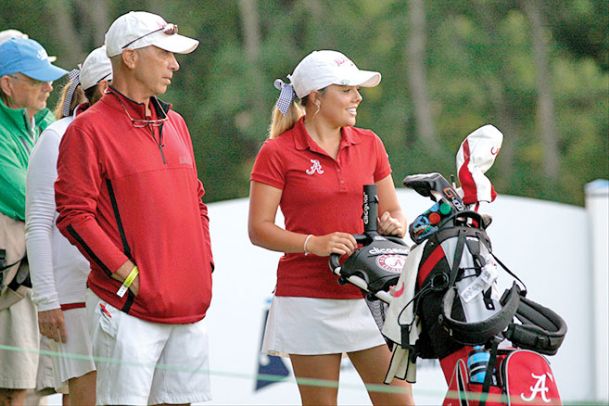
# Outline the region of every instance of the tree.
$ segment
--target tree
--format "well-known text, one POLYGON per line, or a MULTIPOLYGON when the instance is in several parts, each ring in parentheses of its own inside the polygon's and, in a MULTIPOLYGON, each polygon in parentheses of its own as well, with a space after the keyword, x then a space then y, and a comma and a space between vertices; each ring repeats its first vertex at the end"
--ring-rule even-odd
POLYGON ((530 23, 536 72, 537 102, 537 120, 544 151, 543 168, 545 177, 555 182, 558 181, 560 165, 558 146, 558 132, 556 126, 556 121, 552 85, 551 67, 548 59, 548 47, 545 39, 549 33, 543 28, 547 25, 542 10, 542 0, 521 0, 521 4, 530 23))
POLYGON ((426 62, 425 54, 426 44, 426 26, 425 9, 423 0, 408 0, 408 20, 410 29, 408 33, 406 52, 407 74, 409 87, 415 111, 417 134, 420 139, 428 148, 432 152, 437 153, 440 148, 435 132, 434 124, 427 87, 426 62))
POLYGON ((80 36, 75 27, 74 20, 66 1, 62 0, 48 0, 45 4, 48 13, 56 23, 56 27, 61 27, 61 29, 54 30, 54 33, 61 46, 63 53, 62 62, 64 66, 74 66, 81 62, 86 54, 80 36))

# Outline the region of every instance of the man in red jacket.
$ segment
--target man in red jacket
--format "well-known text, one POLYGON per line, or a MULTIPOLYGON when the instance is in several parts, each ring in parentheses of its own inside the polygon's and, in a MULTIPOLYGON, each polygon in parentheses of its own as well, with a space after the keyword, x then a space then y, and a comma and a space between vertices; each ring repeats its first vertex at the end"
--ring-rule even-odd
POLYGON ((131 12, 118 18, 107 31, 105 44, 113 69, 113 83, 100 101, 77 117, 68 129, 60 145, 56 191, 59 230, 90 260, 88 311, 91 317, 94 355, 108 361, 97 362, 97 404, 178 404, 210 400, 208 371, 207 335, 204 318, 211 299, 211 275, 213 268, 207 208, 201 200, 205 190, 198 179, 191 139, 184 119, 156 97, 165 92, 179 66, 173 53, 189 54, 197 47, 198 41, 178 34, 176 25, 168 23, 159 16, 144 12, 131 12))

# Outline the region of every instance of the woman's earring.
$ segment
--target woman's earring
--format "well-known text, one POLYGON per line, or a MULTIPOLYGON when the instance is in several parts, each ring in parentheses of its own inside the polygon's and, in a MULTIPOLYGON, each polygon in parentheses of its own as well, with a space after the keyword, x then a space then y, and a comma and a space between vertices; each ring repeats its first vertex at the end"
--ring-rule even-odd
POLYGON ((314 117, 319 113, 320 109, 320 103, 319 101, 315 104, 317 108, 315 112, 314 113, 313 117, 314 117))

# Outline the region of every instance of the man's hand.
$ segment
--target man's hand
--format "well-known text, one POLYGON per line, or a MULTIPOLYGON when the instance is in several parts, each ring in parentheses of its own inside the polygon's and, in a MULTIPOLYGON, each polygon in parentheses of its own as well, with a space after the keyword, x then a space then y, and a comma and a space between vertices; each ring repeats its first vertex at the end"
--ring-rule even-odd
POLYGON ((38 312, 38 323, 41 334, 59 343, 65 343, 67 340, 63 312, 61 309, 53 309, 51 310, 38 312))

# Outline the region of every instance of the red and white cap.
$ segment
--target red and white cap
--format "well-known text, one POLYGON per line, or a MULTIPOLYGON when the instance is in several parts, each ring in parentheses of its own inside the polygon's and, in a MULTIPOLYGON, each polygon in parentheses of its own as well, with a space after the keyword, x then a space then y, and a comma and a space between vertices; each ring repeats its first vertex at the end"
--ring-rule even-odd
POLYGON ((352 86, 373 87, 378 85, 381 80, 381 76, 380 72, 362 70, 358 69, 354 63, 342 53, 331 50, 315 51, 306 56, 296 67, 292 75, 288 75, 295 92, 299 98, 303 98, 313 91, 322 89, 332 84, 352 86))
POLYGON ((168 23, 160 16, 151 13, 140 11, 132 11, 117 18, 110 27, 105 36, 105 45, 108 58, 121 54, 126 49, 137 49, 152 45, 170 52, 182 54, 187 54, 193 51, 198 45, 200 41, 178 34, 178 25, 168 23))

